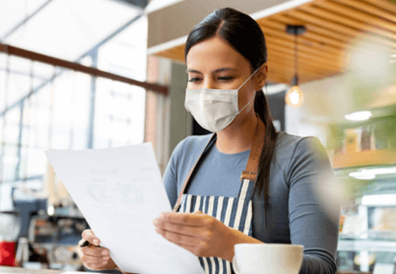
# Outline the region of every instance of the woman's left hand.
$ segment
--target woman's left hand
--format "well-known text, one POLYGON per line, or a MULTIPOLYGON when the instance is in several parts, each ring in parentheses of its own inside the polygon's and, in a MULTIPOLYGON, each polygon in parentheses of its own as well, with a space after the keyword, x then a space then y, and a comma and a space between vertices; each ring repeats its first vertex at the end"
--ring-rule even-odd
POLYGON ((230 261, 232 261, 234 254, 234 244, 241 242, 241 235, 251 238, 239 231, 228 227, 214 217, 208 215, 199 211, 192 213, 176 213, 172 212, 168 213, 162 213, 159 218, 154 220, 154 224, 156 227, 156 232, 161 235, 166 239, 188 250, 197 256, 204 257, 218 257, 230 261))

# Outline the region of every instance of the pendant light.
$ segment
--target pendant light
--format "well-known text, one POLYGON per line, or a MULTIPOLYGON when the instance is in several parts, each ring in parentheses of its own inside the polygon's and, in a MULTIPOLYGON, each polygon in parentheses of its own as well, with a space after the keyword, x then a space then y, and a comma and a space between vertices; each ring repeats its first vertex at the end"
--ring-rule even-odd
POLYGON ((300 25, 287 25, 286 31, 289 35, 290 34, 294 35, 295 39, 294 40, 294 55, 295 59, 294 62, 295 68, 295 72, 294 76, 292 80, 292 86, 288 91, 285 96, 285 100, 286 104, 291 106, 294 107, 300 107, 303 101, 303 94, 298 84, 299 84, 298 71, 298 50, 297 46, 298 46, 297 40, 298 36, 306 32, 306 28, 304 26, 300 25))

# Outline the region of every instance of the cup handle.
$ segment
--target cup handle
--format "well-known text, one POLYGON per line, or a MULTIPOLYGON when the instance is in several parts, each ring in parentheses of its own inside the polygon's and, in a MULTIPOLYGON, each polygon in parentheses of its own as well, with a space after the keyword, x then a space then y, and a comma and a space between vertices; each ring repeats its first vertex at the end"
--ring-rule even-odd
POLYGON ((236 274, 240 274, 239 270, 237 266, 236 260, 236 256, 234 254, 232 265, 233 269, 236 274))

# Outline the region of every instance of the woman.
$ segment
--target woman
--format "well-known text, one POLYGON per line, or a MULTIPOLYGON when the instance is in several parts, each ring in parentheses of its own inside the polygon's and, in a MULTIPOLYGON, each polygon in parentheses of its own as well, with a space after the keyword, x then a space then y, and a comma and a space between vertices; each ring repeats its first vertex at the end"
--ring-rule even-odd
MULTIPOLYGON (((197 255, 203 268, 209 273, 232 273, 232 260, 234 253, 234 245, 238 243, 288 243, 304 245, 304 258, 300 273, 336 273, 335 257, 338 235, 338 221, 327 214, 314 189, 325 180, 332 180, 334 176, 324 148, 315 137, 303 138, 275 131, 266 99, 262 90, 266 82, 268 72, 265 39, 260 27, 250 16, 229 8, 223 8, 215 11, 198 24, 188 36, 185 49, 188 78, 185 106, 201 126, 216 133, 210 135, 189 137, 179 143, 173 153, 164 175, 164 182, 170 202, 175 209, 173 213, 163 213, 154 222, 157 232, 167 239, 197 255)), ((81 258, 85 265, 94 270, 116 268, 106 248, 94 247, 100 243, 91 230, 83 233, 82 240, 88 240, 92 245, 81 249, 81 258)))

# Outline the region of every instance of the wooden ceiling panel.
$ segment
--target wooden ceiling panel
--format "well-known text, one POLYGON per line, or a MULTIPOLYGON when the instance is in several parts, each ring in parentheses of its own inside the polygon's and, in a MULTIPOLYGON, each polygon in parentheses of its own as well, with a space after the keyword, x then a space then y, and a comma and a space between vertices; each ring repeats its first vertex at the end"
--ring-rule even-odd
MULTIPOLYGON (((338 67, 343 65, 344 60, 337 55, 330 53, 325 52, 320 49, 311 48, 311 47, 300 44, 298 46, 298 54, 308 54, 314 61, 312 62, 318 61, 322 61, 328 64, 332 64, 338 67)), ((282 39, 272 35, 267 34, 266 37, 267 37, 266 42, 268 47, 284 48, 292 51, 292 56, 294 56, 294 43, 286 42, 282 39)))
MULTIPOLYGON (((337 50, 342 49, 344 48, 346 44, 339 40, 332 38, 322 34, 324 33, 318 33, 312 30, 309 25, 303 24, 307 26, 306 27, 308 31, 301 36, 302 37, 319 44, 325 44, 335 48, 337 50)), ((272 20, 263 20, 262 25, 263 26, 267 26, 274 29, 279 31, 283 34, 285 33, 286 27, 286 26, 291 23, 285 22, 283 23, 272 20)), ((294 39, 293 35, 291 38, 294 39)))
MULTIPOLYGON (((300 51, 299 53, 298 51, 298 59, 300 64, 305 63, 306 63, 315 67, 321 68, 325 67, 332 70, 339 71, 339 65, 334 62, 333 63, 331 59, 324 58, 320 56, 314 56, 308 53, 300 51)), ((274 42, 268 42, 267 44, 267 48, 268 56, 272 56, 274 52, 280 54, 282 54, 288 57, 294 62, 294 50, 290 48, 283 47, 273 43, 274 42)))
MULTIPOLYGON (((285 32, 286 26, 290 24, 297 24, 306 26, 307 32, 298 37, 298 72, 301 83, 333 76, 347 71, 348 51, 353 48, 356 42, 363 39, 392 47, 396 51, 396 6, 386 0, 316 0, 301 6, 256 20, 265 34, 268 52, 268 63, 269 67, 268 80, 273 82, 290 84, 292 78, 294 74, 294 37, 285 32)), ((180 45, 170 49, 156 53, 156 55, 184 62, 184 45, 180 45)))
POLYGON ((354 20, 360 24, 363 24, 363 28, 370 32, 377 33, 385 37, 391 38, 396 40, 396 25, 375 15, 374 16, 362 11, 334 1, 325 1, 318 3, 318 7, 319 6, 326 9, 331 12, 339 14, 342 16, 350 18, 352 20, 354 20))
MULTIPOLYGON (((336 69, 337 68, 327 66, 320 63, 313 62, 309 60, 302 58, 301 59, 299 55, 298 61, 298 65, 299 69, 306 69, 306 71, 312 71, 316 72, 324 70, 328 71, 341 72, 336 69)), ((269 61, 274 60, 284 60, 290 67, 294 68, 294 56, 289 54, 285 54, 281 52, 280 53, 277 49, 273 49, 273 51, 270 47, 268 50, 268 59, 269 61)))
POLYGON ((396 23, 396 13, 393 13, 376 6, 369 3, 366 3, 362 1, 339 0, 338 0, 334 0, 336 1, 357 10, 363 11, 369 14, 371 14, 395 23, 396 23))
POLYGON ((380 8, 386 11, 393 12, 395 15, 396 13, 396 5, 395 5, 388 1, 384 0, 364 0, 364 1, 369 3, 375 6, 376 7, 380 8))
POLYGON ((353 38, 353 36, 344 34, 345 33, 340 32, 336 32, 332 29, 329 28, 328 24, 324 22, 321 26, 321 24, 315 24, 314 22, 307 20, 306 15, 302 16, 303 20, 296 17, 292 17, 289 13, 289 15, 283 14, 277 14, 279 15, 273 17, 273 20, 275 20, 285 25, 289 24, 294 25, 304 25, 307 29, 308 32, 310 32, 323 35, 340 42, 345 43, 349 41, 353 38))
MULTIPOLYGON (((326 1, 321 2, 322 7, 312 6, 308 6, 304 7, 304 11, 310 12, 312 14, 316 14, 331 21, 339 23, 352 28, 366 32, 371 32, 369 33, 379 35, 394 40, 396 39, 396 35, 388 31, 372 26, 369 21, 364 22, 357 19, 348 18, 347 15, 343 14, 345 12, 340 10, 334 11, 332 5, 324 4, 328 2, 326 1), (330 7, 330 10, 325 9, 330 7), (337 13, 341 11, 341 14, 337 13)), ((356 13, 353 17, 357 16, 356 13)))
MULTIPOLYGON (((338 53, 340 49, 330 45, 328 45, 324 42, 307 38, 305 34, 298 36, 298 45, 299 49, 312 50, 319 51, 323 54, 331 55, 338 53)), ((263 31, 265 35, 270 34, 284 40, 284 43, 290 44, 294 47, 294 36, 288 34, 284 31, 277 30, 267 26, 268 25, 261 23, 263 22, 258 22, 263 31)))
POLYGON ((351 39, 344 42, 349 43, 357 38, 362 39, 370 40, 374 42, 379 42, 385 45, 390 46, 394 46, 395 44, 391 39, 384 38, 377 36, 370 35, 361 30, 349 27, 333 21, 329 19, 312 14, 296 9, 291 12, 287 15, 291 20, 295 18, 300 19, 308 23, 317 25, 322 27, 337 34, 350 35, 351 39))

